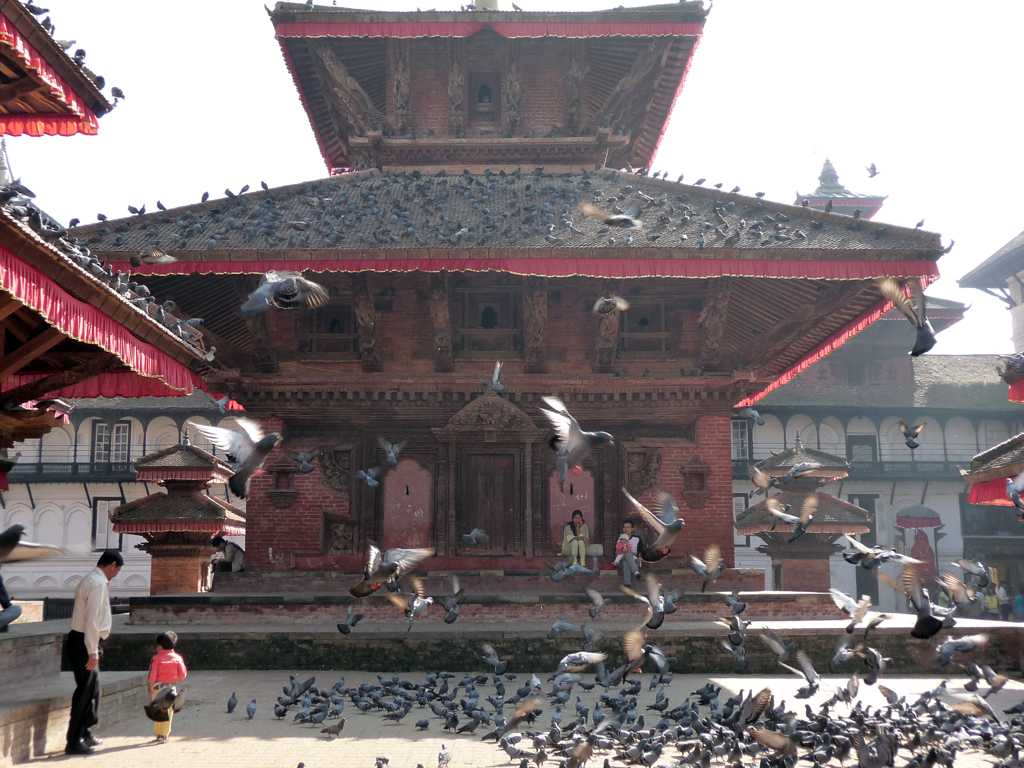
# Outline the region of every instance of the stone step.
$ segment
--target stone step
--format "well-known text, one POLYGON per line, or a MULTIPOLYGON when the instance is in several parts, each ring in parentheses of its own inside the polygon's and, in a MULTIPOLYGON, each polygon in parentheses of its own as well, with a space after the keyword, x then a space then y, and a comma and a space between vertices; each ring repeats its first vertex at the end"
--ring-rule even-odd
MULTIPOLYGON (((604 569, 593 577, 575 576, 555 583, 546 572, 537 571, 487 570, 451 571, 432 570, 424 575, 428 588, 443 593, 450 589, 450 576, 458 576, 462 589, 469 593, 563 594, 580 593, 593 580, 602 591, 618 590, 619 576, 616 570, 604 569)), ((347 595, 350 587, 361 578, 361 574, 330 571, 281 571, 263 572, 216 573, 212 590, 217 594, 288 594, 347 595)), ((689 569, 657 565, 645 565, 643 574, 653 573, 666 588, 689 592, 700 592, 701 582, 689 569)), ((755 591, 765 589, 764 572, 759 569, 728 569, 712 588, 719 591, 755 591)))
POLYGON ((21 687, 23 680, 48 679, 60 673, 62 645, 67 622, 28 622, 10 625, 7 632, 0 633, 0 702, 6 701, 9 689, 21 687))
MULTIPOLYGON (((297 669, 386 671, 485 671, 480 648, 484 642, 493 644, 501 658, 508 659, 512 673, 555 669, 561 656, 580 649, 580 632, 549 638, 549 622, 522 620, 490 625, 459 620, 455 625, 415 623, 410 632, 405 622, 363 623, 349 636, 340 635, 332 623, 295 622, 287 627, 258 623, 227 626, 220 624, 181 625, 168 621, 179 633, 179 648, 191 670, 226 670, 297 669)), ((755 635, 768 627, 796 647, 807 652, 819 672, 825 674, 839 638, 846 637, 844 621, 755 621, 748 629, 748 666, 738 670, 731 656, 720 645, 726 632, 711 622, 667 621, 658 631, 648 632, 648 640, 663 649, 671 658, 671 668, 676 673, 733 674, 737 672, 779 675, 781 670, 773 653, 755 635)), ((941 674, 933 651, 938 639, 919 641, 909 637, 913 616, 898 614, 871 633, 871 645, 893 660, 888 675, 941 674)), ((988 633, 990 640, 975 660, 1006 674, 1023 667, 1024 633, 1012 623, 963 619, 945 636, 988 633)), ((112 669, 143 669, 152 654, 153 630, 152 626, 117 626, 107 646, 106 664, 112 669)), ((623 659, 621 638, 636 622, 602 620, 594 624, 604 637, 596 649, 607 652, 613 664, 623 659)), ((865 671, 862 662, 836 669, 835 673, 865 671)), ((960 670, 950 665, 948 675, 960 670)))
MULTIPOLYGON (((399 611, 381 593, 359 601, 346 594, 231 595, 219 593, 198 595, 135 597, 130 599, 131 623, 135 625, 180 625, 218 623, 225 625, 264 623, 268 625, 292 626, 297 623, 331 624, 342 620, 350 604, 369 623, 394 621, 401 618, 399 611)), ((493 594, 478 594, 467 589, 459 610, 461 626, 479 623, 500 624, 517 621, 550 622, 560 618, 576 623, 591 621, 589 611, 592 603, 582 590, 563 594, 533 593, 509 591, 493 594)), ((773 592, 740 592, 741 599, 748 603, 747 617, 762 619, 804 619, 833 617, 838 614, 828 593, 773 592)), ((724 592, 695 592, 681 595, 673 620, 711 620, 728 614, 724 592)), ((635 598, 622 594, 615 583, 597 585, 607 601, 601 613, 603 619, 638 623, 645 609, 635 598)), ((440 605, 434 605, 418 620, 421 625, 442 623, 446 613, 440 605)), ((436 594, 450 594, 450 587, 436 594)))
MULTIPOLYGON (((32 761, 52 752, 60 752, 64 749, 72 696, 75 686, 73 676, 70 672, 51 675, 45 678, 23 677, 19 689, 9 689, 0 696, 0 768, 32 761)), ((142 716, 142 707, 147 699, 145 673, 108 671, 101 672, 100 726, 97 733, 102 735, 104 727, 131 716, 142 716)))

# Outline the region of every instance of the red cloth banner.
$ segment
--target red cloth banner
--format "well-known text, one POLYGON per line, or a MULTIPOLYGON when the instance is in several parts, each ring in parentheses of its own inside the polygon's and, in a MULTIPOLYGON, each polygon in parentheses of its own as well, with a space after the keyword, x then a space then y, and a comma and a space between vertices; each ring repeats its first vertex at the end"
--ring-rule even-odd
POLYGON ((571 22, 559 21, 489 22, 467 21, 444 21, 430 22, 390 21, 280 22, 274 26, 277 38, 356 37, 386 38, 469 37, 485 29, 489 29, 506 38, 531 38, 554 37, 567 38, 699 36, 703 29, 703 22, 662 21, 657 22, 609 19, 605 21, 571 22))
MULTIPOLYGON (((421 257, 272 259, 189 261, 183 260, 170 264, 143 265, 132 270, 136 274, 186 275, 191 274, 260 274, 270 270, 284 270, 322 272, 499 272, 527 276, 564 277, 651 278, 703 278, 724 276, 791 279, 860 280, 889 276, 902 278, 921 277, 933 280, 939 276, 935 262, 922 260, 878 261, 861 260, 753 259, 642 258, 638 255, 631 258, 568 257, 546 257, 530 256, 530 249, 506 249, 501 253, 517 255, 491 258, 464 257, 450 251, 444 257, 421 257)), ((114 268, 128 269, 128 262, 113 263, 114 268)))
POLYGON ((980 505, 1005 506, 1013 506, 1012 501, 1008 498, 1006 490, 1006 482, 1008 478, 999 478, 980 482, 972 484, 969 491, 969 503, 980 505))
POLYGON ((0 42, 26 69, 30 70, 45 83, 50 94, 67 107, 69 114, 7 115, 0 116, 0 135, 18 135, 26 134, 30 136, 55 135, 70 136, 78 133, 92 135, 98 133, 98 118, 73 88, 58 75, 42 55, 22 37, 13 24, 6 16, 0 14, 0 42))
MULTIPOLYGON (((189 394, 202 382, 192 371, 162 351, 134 336, 121 324, 98 309, 70 295, 55 282, 5 248, 0 247, 0 288, 40 315, 58 330, 77 341, 98 346, 119 358, 134 374, 107 374, 68 388, 74 391, 92 391, 97 394, 61 394, 74 397, 114 396, 171 395, 189 394)), ((30 381, 31 377, 12 376, 12 380, 30 381)))
POLYGON ((1018 403, 1024 403, 1024 378, 1009 385, 1008 398, 1009 402, 1018 403))

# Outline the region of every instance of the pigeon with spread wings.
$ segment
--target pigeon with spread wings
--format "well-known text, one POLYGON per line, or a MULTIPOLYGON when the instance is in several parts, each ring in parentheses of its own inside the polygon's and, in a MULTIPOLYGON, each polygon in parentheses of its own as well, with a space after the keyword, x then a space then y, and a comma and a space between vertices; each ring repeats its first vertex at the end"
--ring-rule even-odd
POLYGON ((795 698, 808 698, 816 693, 820 685, 820 678, 813 666, 810 659, 804 651, 801 650, 796 653, 796 659, 799 669, 793 667, 781 661, 778 663, 783 667, 799 677, 803 677, 807 684, 799 689, 795 698))
POLYGON ((594 204, 585 202, 580 205, 580 211, 587 217, 599 221, 607 226, 627 229, 638 228, 642 227, 642 223, 637 217, 639 214, 639 208, 634 208, 622 213, 609 213, 603 210, 594 204))
POLYGON ((889 561, 893 561, 905 564, 921 564, 920 560, 899 553, 894 550, 877 546, 873 547, 868 547, 852 536, 846 535, 846 540, 854 550, 853 552, 843 553, 844 560, 853 565, 858 565, 866 570, 872 570, 889 561))
POLYGON ((235 465, 235 471, 229 481, 229 487, 232 493, 239 498, 246 498, 251 477, 260 469, 271 451, 282 441, 282 436, 276 432, 265 435, 257 423, 246 418, 234 418, 238 430, 202 425, 189 421, 189 426, 193 427, 216 447, 225 452, 235 465))
POLYGON ((702 580, 702 587, 701 592, 705 592, 708 585, 717 580, 726 571, 726 564, 722 558, 720 548, 716 545, 712 545, 707 548, 704 561, 692 555, 689 559, 689 566, 702 580))
POLYGON ((899 428, 905 440, 906 446, 912 451, 920 447, 917 439, 926 426, 926 422, 921 422, 911 426, 903 419, 899 419, 899 428))
POLYGON ((0 533, 0 564, 24 561, 57 556, 65 554, 65 549, 52 545, 40 544, 21 540, 25 530, 23 525, 15 524, 0 533))
POLYGON ((375 592, 386 582, 395 583, 404 575, 410 572, 422 561, 434 555, 433 548, 396 548, 383 551, 372 542, 368 546, 368 558, 363 573, 363 580, 352 587, 349 592, 356 597, 365 597, 375 592))
POLYGON ((257 316, 270 309, 286 310, 299 309, 312 309, 322 306, 328 302, 329 294, 322 286, 305 278, 299 272, 281 271, 268 271, 261 279, 259 286, 250 295, 240 309, 242 317, 257 316))
POLYGON ((794 543, 805 535, 813 522, 815 513, 818 507, 818 501, 816 493, 807 496, 801 506, 801 514, 797 516, 790 513, 790 506, 783 503, 776 497, 769 497, 765 502, 767 510, 773 516, 773 522, 770 530, 774 530, 778 523, 782 522, 793 526, 793 535, 788 539, 788 543, 794 543))
POLYGON ((679 509, 673 497, 664 491, 658 493, 656 504, 652 505, 653 511, 642 504, 630 494, 626 488, 622 488, 623 494, 646 523, 650 525, 658 535, 651 548, 657 550, 671 547, 685 525, 685 521, 678 516, 679 509))
POLYGON ((569 468, 580 465, 588 458, 595 447, 603 445, 614 445, 614 438, 610 433, 603 431, 583 431, 578 422, 569 412, 563 402, 558 397, 546 396, 542 398, 546 406, 540 409, 551 424, 555 433, 548 444, 555 450, 561 489, 564 493, 565 482, 569 468))
POLYGON ((914 297, 913 301, 906 297, 903 284, 898 280, 891 278, 882 278, 875 283, 883 297, 891 301, 897 310, 906 317, 916 330, 915 342, 909 354, 916 357, 926 353, 936 345, 935 331, 927 317, 927 301, 919 280, 910 280, 910 287, 914 297))

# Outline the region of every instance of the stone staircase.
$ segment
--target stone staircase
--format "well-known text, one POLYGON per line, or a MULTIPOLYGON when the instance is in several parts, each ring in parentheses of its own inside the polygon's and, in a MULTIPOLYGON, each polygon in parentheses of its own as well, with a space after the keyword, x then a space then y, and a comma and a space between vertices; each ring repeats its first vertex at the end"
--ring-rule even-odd
MULTIPOLYGON (((12 625, 7 633, 0 633, 0 768, 27 762, 49 753, 63 750, 74 684, 72 673, 61 671, 61 656, 63 640, 68 628, 68 621, 20 623, 12 625)), ((139 714, 146 699, 145 674, 138 672, 105 672, 101 672, 101 728, 132 714, 139 714)))

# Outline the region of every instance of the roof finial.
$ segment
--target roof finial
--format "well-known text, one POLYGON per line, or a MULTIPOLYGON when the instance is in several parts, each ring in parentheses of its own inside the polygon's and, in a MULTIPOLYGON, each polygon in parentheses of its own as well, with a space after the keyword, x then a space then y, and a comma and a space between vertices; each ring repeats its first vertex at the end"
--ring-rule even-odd
POLYGON ((803 449, 802 440, 799 432, 797 432, 795 436, 795 450, 799 451, 803 449))
POLYGON ((186 425, 183 431, 182 436, 181 445, 184 447, 190 447, 191 443, 188 424, 186 425))

